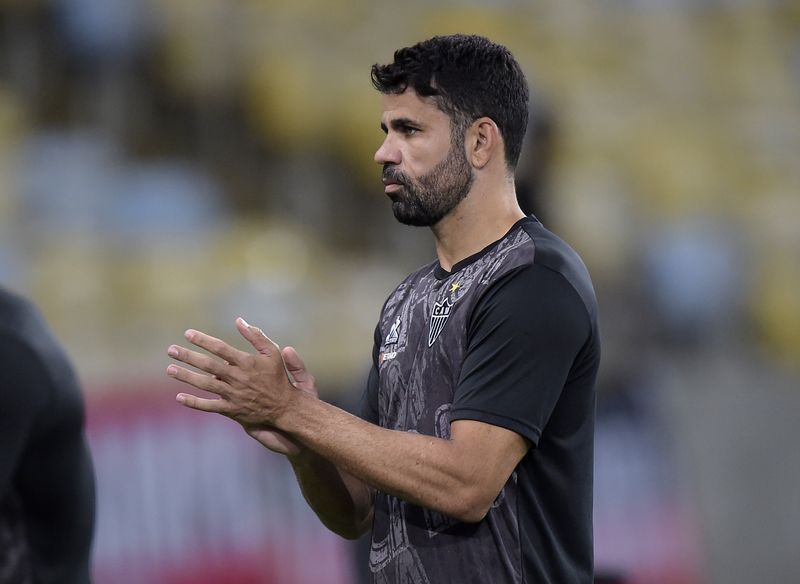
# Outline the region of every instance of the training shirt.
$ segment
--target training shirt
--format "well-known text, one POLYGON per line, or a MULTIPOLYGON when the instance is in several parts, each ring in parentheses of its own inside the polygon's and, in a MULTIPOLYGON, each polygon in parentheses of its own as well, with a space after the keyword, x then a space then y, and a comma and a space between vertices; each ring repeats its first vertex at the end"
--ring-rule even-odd
POLYGON ((95 513, 94 475, 83 431, 84 409, 78 381, 66 355, 33 305, 27 301, 0 288, 0 435, 0 584, 87 584, 90 580, 90 553, 95 513))
POLYGON ((384 584, 509 583, 591 584, 593 568, 592 519, 593 436, 596 376, 600 350, 595 296, 587 270, 576 253, 532 216, 519 220, 503 238, 445 271, 436 261, 408 276, 387 299, 376 330, 372 369, 362 404, 362 418, 386 428, 449 438, 451 421, 461 419, 476 420, 506 428, 523 436, 532 446, 507 481, 486 517, 480 523, 464 523, 381 492, 376 492, 369 566, 373 582, 384 584))

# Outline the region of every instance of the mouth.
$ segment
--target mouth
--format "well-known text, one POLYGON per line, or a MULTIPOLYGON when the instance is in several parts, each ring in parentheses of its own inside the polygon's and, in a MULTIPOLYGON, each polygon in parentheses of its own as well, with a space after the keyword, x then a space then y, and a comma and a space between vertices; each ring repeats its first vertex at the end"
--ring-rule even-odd
POLYGON ((395 181, 389 181, 383 180, 384 188, 384 192, 388 194, 389 193, 393 193, 398 191, 403 188, 403 184, 395 181))
POLYGON ((393 193, 403 189, 404 183, 398 179, 386 176, 381 179, 383 184, 385 193, 393 193))

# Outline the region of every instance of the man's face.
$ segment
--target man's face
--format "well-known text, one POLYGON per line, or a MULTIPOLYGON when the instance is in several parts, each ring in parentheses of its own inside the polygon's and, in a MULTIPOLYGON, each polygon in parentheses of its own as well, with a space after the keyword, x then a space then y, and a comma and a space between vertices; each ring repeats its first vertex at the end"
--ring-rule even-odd
POLYGON ((420 98, 413 90, 409 89, 401 94, 386 94, 383 98, 384 111, 380 125, 386 134, 385 140, 375 155, 376 162, 383 165, 383 180, 386 194, 393 200, 392 208, 396 218, 404 224, 419 226, 431 226, 436 224, 456 207, 468 194, 474 179, 471 167, 466 157, 463 134, 452 138, 450 118, 436 106, 432 98, 420 98))

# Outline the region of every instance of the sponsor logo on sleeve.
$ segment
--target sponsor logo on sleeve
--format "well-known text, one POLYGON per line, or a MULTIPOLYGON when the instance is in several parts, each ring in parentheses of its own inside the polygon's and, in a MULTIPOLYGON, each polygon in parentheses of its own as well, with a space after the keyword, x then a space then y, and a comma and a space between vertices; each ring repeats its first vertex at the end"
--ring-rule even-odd
POLYGON ((398 316, 392 325, 388 334, 384 342, 383 349, 379 356, 379 365, 382 365, 386 361, 394 359, 398 353, 397 351, 389 351, 387 350, 390 345, 396 345, 399 340, 399 335, 401 324, 401 317, 398 316))
POLYGON ((399 337, 399 331, 401 324, 401 318, 399 315, 391 327, 386 339, 383 345, 389 345, 398 343, 399 337))

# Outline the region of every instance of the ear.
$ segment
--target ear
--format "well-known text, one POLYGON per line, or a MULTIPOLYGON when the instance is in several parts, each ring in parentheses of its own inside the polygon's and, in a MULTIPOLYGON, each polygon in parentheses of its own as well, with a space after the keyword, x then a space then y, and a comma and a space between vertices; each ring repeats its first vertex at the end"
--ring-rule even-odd
POLYGON ((483 117, 478 119, 468 128, 467 133, 466 145, 468 150, 467 155, 470 161, 475 168, 480 169, 484 167, 494 158, 502 154, 502 140, 496 123, 488 117, 483 117))

